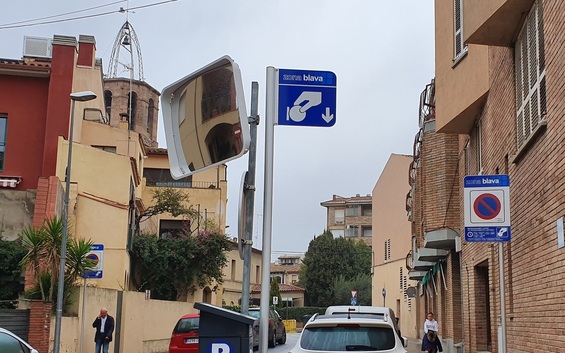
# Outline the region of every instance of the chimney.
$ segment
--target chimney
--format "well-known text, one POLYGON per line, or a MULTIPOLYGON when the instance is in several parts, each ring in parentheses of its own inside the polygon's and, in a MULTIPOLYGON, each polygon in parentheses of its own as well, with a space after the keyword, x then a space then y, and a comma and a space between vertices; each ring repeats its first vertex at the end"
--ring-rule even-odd
POLYGON ((95 60, 95 37, 88 35, 79 35, 79 46, 78 61, 76 65, 86 67, 93 67, 95 60))

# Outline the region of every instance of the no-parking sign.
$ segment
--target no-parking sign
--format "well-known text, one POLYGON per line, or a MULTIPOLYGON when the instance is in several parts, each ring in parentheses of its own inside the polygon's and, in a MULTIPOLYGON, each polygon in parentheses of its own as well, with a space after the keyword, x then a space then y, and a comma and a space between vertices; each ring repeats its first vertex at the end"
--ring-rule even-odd
POLYGON ((508 175, 480 175, 476 176, 465 176, 464 181, 464 207, 465 229, 465 239, 469 242, 506 242, 511 240, 510 213, 510 201, 509 192, 510 180, 508 175))
POLYGON ((91 247, 91 251, 87 254, 87 258, 91 261, 92 267, 83 274, 83 278, 94 278, 99 279, 103 277, 103 264, 104 244, 93 244, 91 247))

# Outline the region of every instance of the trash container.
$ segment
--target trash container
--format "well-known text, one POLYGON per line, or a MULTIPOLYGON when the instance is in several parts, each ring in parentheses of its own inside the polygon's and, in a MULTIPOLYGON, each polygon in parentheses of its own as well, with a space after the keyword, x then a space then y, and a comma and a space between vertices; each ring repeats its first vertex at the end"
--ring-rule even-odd
POLYGON ((195 303, 194 308, 200 310, 199 335, 199 353, 248 353, 252 352, 253 348, 252 326, 256 319, 252 317, 206 303, 195 303))

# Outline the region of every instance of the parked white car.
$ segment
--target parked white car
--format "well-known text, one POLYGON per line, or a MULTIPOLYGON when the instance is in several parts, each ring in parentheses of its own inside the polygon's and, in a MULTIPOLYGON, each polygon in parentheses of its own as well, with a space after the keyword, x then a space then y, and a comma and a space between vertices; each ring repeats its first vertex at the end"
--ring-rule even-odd
POLYGON ((26 342, 22 339, 10 331, 0 327, 0 352, 5 353, 38 353, 38 351, 32 347, 26 342))
POLYGON ((304 353, 349 352, 353 351, 373 353, 407 353, 400 338, 396 332, 391 319, 381 314, 370 314, 348 313, 347 314, 315 315, 305 324, 298 341, 290 353, 304 353))
POLYGON ((366 314, 381 315, 389 318, 397 333, 401 341, 403 346, 406 347, 408 342, 407 338, 402 336, 400 331, 398 319, 395 315, 393 310, 387 307, 365 306, 347 306, 342 305, 338 306, 329 306, 326 310, 325 315, 344 314, 349 313, 366 314))

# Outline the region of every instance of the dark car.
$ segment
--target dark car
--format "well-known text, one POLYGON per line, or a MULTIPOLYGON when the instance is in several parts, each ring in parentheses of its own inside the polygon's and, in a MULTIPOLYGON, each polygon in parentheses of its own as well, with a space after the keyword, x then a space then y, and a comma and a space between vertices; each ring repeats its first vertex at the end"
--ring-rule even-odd
MULTIPOLYGON (((283 321, 277 311, 271 308, 269 310, 269 317, 268 340, 268 347, 274 347, 277 343, 282 344, 286 344, 286 330, 283 321)), ((253 327, 253 343, 254 349, 257 349, 259 345, 259 332, 260 332, 258 323, 260 318, 260 308, 249 308, 249 316, 257 318, 257 323, 253 327)))
POLYGON ((181 317, 178 321, 173 330, 169 346, 169 353, 198 353, 199 347, 199 314, 188 314, 181 317))

